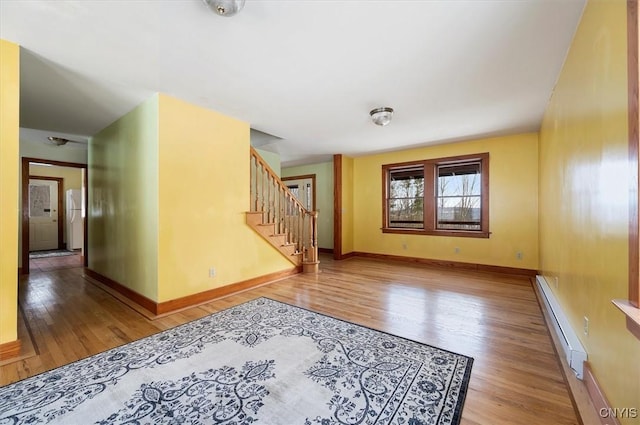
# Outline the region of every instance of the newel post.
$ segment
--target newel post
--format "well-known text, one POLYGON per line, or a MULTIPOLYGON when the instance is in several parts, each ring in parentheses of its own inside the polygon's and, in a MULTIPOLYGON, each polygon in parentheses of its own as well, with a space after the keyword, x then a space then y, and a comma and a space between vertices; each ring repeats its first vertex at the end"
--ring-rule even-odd
POLYGON ((303 262, 303 273, 318 273, 319 269, 318 253, 317 232, 317 223, 318 211, 311 211, 308 213, 310 218, 309 223, 309 239, 310 244, 309 255, 306 261, 303 262))

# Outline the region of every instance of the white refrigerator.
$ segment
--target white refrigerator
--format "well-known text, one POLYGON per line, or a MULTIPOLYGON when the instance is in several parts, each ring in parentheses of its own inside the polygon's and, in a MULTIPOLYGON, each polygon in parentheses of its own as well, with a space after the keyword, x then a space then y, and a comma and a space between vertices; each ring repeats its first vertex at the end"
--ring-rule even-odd
POLYGON ((66 190, 66 234, 67 250, 83 249, 84 236, 82 207, 83 207, 81 190, 73 189, 66 190))

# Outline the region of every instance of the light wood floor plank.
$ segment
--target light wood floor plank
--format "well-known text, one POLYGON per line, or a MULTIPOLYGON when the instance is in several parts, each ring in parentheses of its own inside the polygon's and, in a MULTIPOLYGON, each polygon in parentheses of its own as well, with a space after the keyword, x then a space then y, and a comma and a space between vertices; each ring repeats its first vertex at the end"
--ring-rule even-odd
POLYGON ((38 355, 0 367, 0 386, 83 358, 261 296, 265 296, 379 330, 474 357, 474 364, 462 420, 463 425, 579 424, 529 278, 489 273, 454 270, 357 258, 335 262, 328 256, 321 256, 321 273, 314 275, 299 275, 151 321, 84 278, 82 268, 68 268, 34 272, 20 283, 19 297, 38 355))

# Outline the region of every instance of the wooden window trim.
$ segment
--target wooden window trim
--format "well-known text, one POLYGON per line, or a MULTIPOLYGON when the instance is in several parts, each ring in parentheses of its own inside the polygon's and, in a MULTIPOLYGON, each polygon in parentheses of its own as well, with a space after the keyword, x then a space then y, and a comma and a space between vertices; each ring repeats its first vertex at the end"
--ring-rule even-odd
POLYGON ((383 220, 381 229, 383 233, 412 235, 444 236, 453 237, 489 238, 491 234, 489 230, 489 153, 485 153, 465 155, 389 164, 382 165, 382 202, 383 220), (482 168, 481 179, 481 230, 439 230, 435 228, 435 209, 432 202, 427 203, 427 199, 435 199, 435 174, 437 166, 479 160, 482 168), (423 165, 425 181, 424 188, 424 217, 425 229, 417 229, 392 228, 387 226, 388 220, 388 212, 387 203, 389 195, 388 175, 389 170, 400 167, 412 167, 410 166, 423 165))

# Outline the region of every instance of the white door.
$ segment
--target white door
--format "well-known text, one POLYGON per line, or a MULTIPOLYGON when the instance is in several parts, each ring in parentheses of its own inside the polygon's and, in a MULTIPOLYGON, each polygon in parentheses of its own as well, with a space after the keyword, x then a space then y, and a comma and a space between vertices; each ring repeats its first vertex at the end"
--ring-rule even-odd
POLYGON ((315 205, 313 205, 314 196, 313 195, 315 189, 313 186, 313 178, 292 179, 286 178, 283 180, 285 184, 292 193, 298 200, 307 210, 312 211, 315 209, 315 205))
POLYGON ((54 180, 40 180, 30 179, 29 184, 29 251, 33 251, 54 249, 58 249, 58 182, 54 180))

